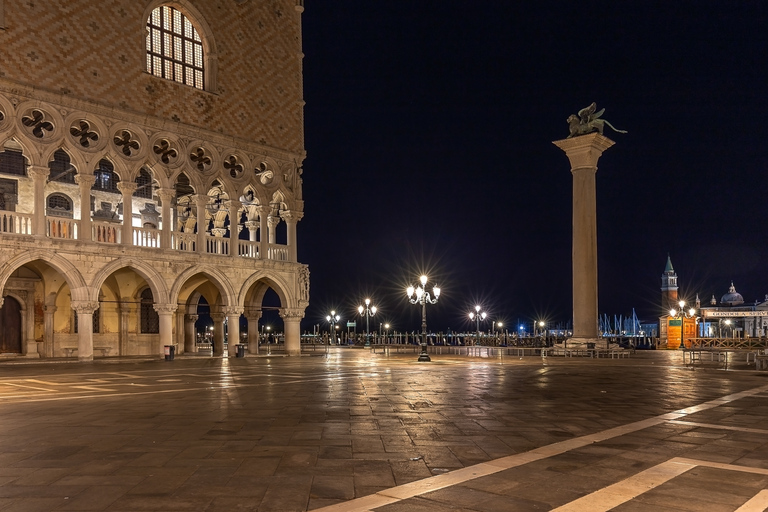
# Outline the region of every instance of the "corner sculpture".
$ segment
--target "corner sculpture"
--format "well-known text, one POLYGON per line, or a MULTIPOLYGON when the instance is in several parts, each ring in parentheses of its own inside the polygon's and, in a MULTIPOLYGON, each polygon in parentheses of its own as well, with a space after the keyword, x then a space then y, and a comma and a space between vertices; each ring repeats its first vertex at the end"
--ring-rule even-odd
POLYGON ((626 133, 628 131, 616 129, 611 123, 604 119, 599 119, 605 110, 604 108, 596 112, 596 103, 594 102, 586 108, 579 110, 578 115, 571 114, 567 119, 569 126, 569 132, 568 138, 589 134, 596 131, 601 135, 603 134, 604 125, 608 125, 612 129, 618 133, 626 133))

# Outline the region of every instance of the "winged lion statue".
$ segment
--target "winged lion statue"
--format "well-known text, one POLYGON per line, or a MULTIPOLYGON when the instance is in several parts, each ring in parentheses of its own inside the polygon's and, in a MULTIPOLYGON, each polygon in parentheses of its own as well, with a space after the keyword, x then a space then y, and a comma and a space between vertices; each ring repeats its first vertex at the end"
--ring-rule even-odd
POLYGON ((615 128, 611 123, 604 119, 600 119, 605 110, 604 108, 597 111, 596 104, 594 101, 591 105, 580 110, 577 115, 573 114, 568 117, 567 121, 569 125, 569 134, 567 138, 570 138, 594 132, 597 132, 602 135, 605 124, 618 133, 627 133, 627 131, 615 128))

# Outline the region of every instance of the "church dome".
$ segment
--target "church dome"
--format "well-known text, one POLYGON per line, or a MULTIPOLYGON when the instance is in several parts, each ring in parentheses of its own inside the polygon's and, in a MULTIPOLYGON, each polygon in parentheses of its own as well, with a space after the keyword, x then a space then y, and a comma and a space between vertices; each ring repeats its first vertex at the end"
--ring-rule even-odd
POLYGON ((727 293, 721 297, 720 303, 724 305, 733 306, 740 305, 744 303, 743 296, 736 291, 734 286, 732 282, 731 284, 728 293, 727 293))

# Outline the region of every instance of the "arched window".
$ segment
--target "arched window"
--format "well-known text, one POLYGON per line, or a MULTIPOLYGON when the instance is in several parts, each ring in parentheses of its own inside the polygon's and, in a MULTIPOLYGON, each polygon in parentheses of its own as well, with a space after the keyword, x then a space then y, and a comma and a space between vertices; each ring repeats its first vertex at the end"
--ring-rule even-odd
POLYGON ((152 292, 150 288, 148 288, 141 292, 140 298, 141 302, 140 307, 140 333, 155 334, 159 333, 159 315, 153 308, 154 301, 152 292))
POLYGON ((180 11, 170 6, 161 6, 154 9, 147 21, 147 37, 146 41, 147 61, 147 71, 156 76, 171 80, 200 89, 204 89, 204 60, 202 39, 190 20, 180 11))
POLYGON ((99 165, 94 172, 96 179, 91 189, 118 193, 117 184, 120 181, 118 176, 114 171, 114 167, 108 160, 102 159, 99 163, 99 165))
POLYGON ((69 155, 65 151, 60 149, 54 153, 54 159, 49 164, 50 173, 49 176, 49 181, 54 182, 52 181, 75 184, 76 169, 71 165, 71 161, 69 155))
POLYGON ((72 218, 73 214, 72 212, 73 208, 71 199, 65 195, 60 193, 55 193, 48 196, 47 201, 47 208, 46 215, 48 216, 72 218))
POLYGON ((133 196, 143 198, 152 199, 153 195, 152 178, 151 174, 146 169, 142 168, 139 173, 135 181, 137 186, 133 196))

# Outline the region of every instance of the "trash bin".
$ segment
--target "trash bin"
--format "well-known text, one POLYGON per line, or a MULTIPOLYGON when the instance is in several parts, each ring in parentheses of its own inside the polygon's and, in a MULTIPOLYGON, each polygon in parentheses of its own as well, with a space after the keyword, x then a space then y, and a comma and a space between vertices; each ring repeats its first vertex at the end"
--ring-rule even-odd
POLYGON ((245 344, 237 344, 236 347, 236 357, 241 358, 245 357, 245 344))
POLYGON ((169 361, 174 359, 175 351, 175 346, 171 345, 166 345, 165 344, 164 349, 165 360, 169 361))

